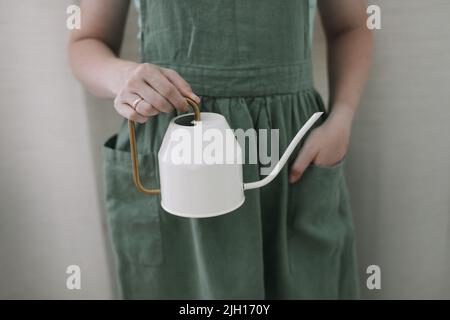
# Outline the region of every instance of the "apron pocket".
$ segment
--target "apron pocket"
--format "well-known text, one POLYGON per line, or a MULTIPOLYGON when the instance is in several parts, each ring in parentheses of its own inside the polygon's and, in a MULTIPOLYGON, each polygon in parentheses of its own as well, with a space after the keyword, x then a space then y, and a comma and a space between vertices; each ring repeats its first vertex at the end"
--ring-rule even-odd
POLYGON ((338 282, 338 275, 341 262, 341 254, 344 246, 347 230, 345 223, 346 219, 341 213, 342 186, 344 177, 343 172, 344 160, 332 166, 310 165, 297 184, 291 185, 289 196, 289 206, 288 243, 290 272, 306 285, 311 285, 311 295, 317 289, 314 284, 323 283, 322 296, 333 297, 337 295, 338 282))
MULTIPOLYGON (((105 181, 107 218, 110 235, 119 264, 123 267, 129 264, 143 266, 156 266, 162 263, 163 258, 160 219, 160 196, 145 195, 137 190, 134 184, 132 176, 131 156, 129 152, 115 149, 117 136, 113 136, 105 143, 103 148, 105 181)), ((156 162, 152 155, 139 155, 139 165, 143 184, 149 187, 157 186, 156 162)))
POLYGON ((306 225, 317 225, 330 222, 329 220, 337 217, 339 204, 341 179, 343 179, 343 169, 345 160, 343 160, 332 166, 326 166, 311 164, 304 173, 299 182, 292 186, 290 192, 291 192, 290 211, 293 215, 293 223, 294 229, 298 229, 302 230, 306 225))

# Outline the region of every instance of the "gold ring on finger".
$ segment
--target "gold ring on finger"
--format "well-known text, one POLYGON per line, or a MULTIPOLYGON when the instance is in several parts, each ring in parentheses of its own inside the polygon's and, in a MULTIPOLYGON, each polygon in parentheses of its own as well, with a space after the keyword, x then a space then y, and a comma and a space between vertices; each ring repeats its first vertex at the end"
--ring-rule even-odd
POLYGON ((144 100, 142 97, 140 97, 136 99, 132 104, 132 107, 135 111, 137 107, 140 102, 144 100))

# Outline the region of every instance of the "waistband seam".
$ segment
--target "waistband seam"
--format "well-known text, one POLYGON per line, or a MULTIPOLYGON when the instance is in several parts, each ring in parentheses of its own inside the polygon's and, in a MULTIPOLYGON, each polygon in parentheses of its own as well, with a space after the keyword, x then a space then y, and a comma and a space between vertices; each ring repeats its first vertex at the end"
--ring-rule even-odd
POLYGON ((306 60, 296 63, 285 64, 267 65, 261 66, 254 65, 256 66, 240 67, 220 67, 200 65, 186 64, 182 64, 170 63, 162 61, 151 61, 150 63, 161 66, 165 67, 166 66, 168 67, 189 69, 198 70, 198 69, 220 71, 239 71, 244 72, 248 71, 265 70, 277 69, 281 68, 282 69, 291 67, 296 68, 300 66, 309 67, 311 64, 310 60, 306 60))
POLYGON ((207 96, 255 96, 299 92, 305 89, 309 89, 313 86, 312 75, 312 64, 310 60, 305 60, 295 64, 278 64, 274 66, 260 66, 251 68, 247 67, 237 67, 224 68, 213 66, 207 66, 191 65, 153 61, 152 63, 175 70, 189 83, 196 94, 207 96))

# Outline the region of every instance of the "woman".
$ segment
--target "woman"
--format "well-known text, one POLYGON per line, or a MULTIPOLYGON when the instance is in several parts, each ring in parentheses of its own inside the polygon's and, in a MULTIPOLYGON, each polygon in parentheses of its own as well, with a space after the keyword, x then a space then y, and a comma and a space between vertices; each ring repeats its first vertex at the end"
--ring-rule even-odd
MULTIPOLYGON (((207 219, 188 219, 164 213, 157 198, 138 193, 132 182, 128 129, 125 120, 119 133, 106 142, 104 150, 108 219, 116 255, 123 298, 190 299, 292 299, 308 298, 331 299, 358 297, 358 286, 351 214, 343 170, 343 160, 348 145, 351 125, 369 68, 372 48, 371 32, 366 28, 365 6, 362 0, 319 0, 318 4, 328 42, 330 102, 327 114, 309 135, 298 154, 269 186, 246 192, 246 203, 234 213, 207 219)), ((130 1, 88 1, 82 1, 82 28, 71 35, 69 51, 72 68, 78 79, 95 95, 113 99, 116 111, 125 118, 137 121, 136 134, 145 186, 158 187, 157 152, 169 120, 179 112, 187 112, 186 96, 201 103, 201 110, 222 113, 233 128, 279 129, 279 145, 281 153, 304 122, 316 111, 326 111, 321 98, 314 89, 312 80, 310 35, 311 3, 305 0, 249 0, 241 1, 219 0, 139 0, 141 63, 122 60, 118 56, 130 1)), ((244 181, 259 180, 259 165, 244 164, 244 181)))

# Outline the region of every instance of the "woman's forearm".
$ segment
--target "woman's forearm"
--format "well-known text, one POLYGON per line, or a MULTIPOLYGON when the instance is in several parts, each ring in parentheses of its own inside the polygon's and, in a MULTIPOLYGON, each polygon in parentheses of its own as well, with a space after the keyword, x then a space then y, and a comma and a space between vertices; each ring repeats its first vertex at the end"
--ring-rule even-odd
POLYGON ((83 28, 79 30, 73 30, 70 35, 68 50, 71 67, 74 74, 90 92, 100 97, 109 98, 114 98, 114 108, 119 114, 128 119, 141 123, 146 122, 148 118, 162 112, 172 112, 175 108, 180 111, 188 111, 187 97, 199 103, 201 99, 193 93, 189 84, 174 70, 147 63, 139 63, 123 60, 118 57, 125 27, 130 0, 103 1, 83 0, 81 4, 81 12, 83 16, 83 28))
POLYGON ((351 123, 358 106, 369 71, 372 59, 373 41, 373 37, 371 32, 365 25, 339 33, 328 38, 328 64, 329 80, 331 117, 339 117, 340 121, 346 121, 351 123))
POLYGON ((129 75, 138 65, 137 63, 120 59, 115 54, 105 43, 93 38, 85 38, 69 43, 69 57, 72 70, 77 79, 82 82, 89 91, 97 96, 105 98, 114 98, 129 75))
POLYGON ((146 122, 148 118, 162 112, 170 112, 175 108, 181 111, 188 111, 187 97, 199 103, 201 99, 193 93, 191 87, 176 71, 147 63, 137 63, 119 59, 113 50, 105 43, 94 38, 83 38, 72 41, 69 45, 69 57, 73 72, 89 91, 100 97, 109 98, 114 98, 114 106, 117 112, 124 117, 142 123, 146 122))
MULTIPOLYGON (((334 33, 334 29, 330 27, 327 35, 328 45, 328 61, 330 96, 330 114, 327 120, 310 134, 291 168, 289 179, 291 183, 297 182, 311 162, 321 165, 329 166, 334 165, 343 159, 347 151, 353 117, 356 111, 370 67, 372 54, 372 36, 369 30, 362 27, 342 28, 342 32, 334 33)), ((329 16, 338 2, 328 2, 321 2, 327 5, 326 10, 329 16)))

